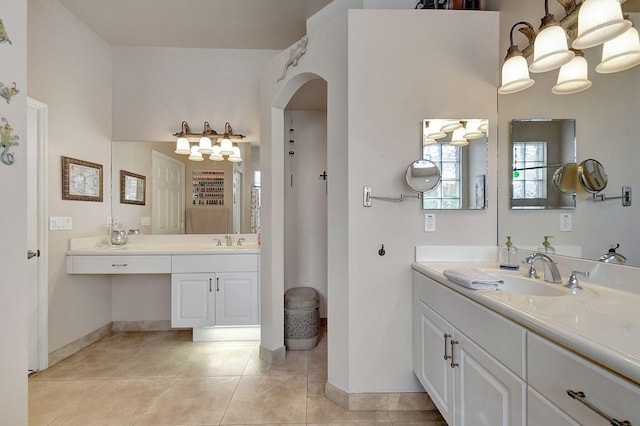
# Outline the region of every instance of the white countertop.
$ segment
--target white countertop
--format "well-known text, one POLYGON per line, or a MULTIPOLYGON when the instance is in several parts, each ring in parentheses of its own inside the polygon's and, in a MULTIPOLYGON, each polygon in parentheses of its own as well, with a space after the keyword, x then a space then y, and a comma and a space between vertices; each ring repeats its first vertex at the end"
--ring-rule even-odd
POLYGON ((69 256, 119 256, 142 255, 184 255, 195 254, 199 255, 208 254, 256 254, 260 252, 256 234, 232 234, 233 245, 225 246, 225 235, 186 235, 130 235, 125 245, 110 245, 106 236, 69 239, 69 250, 65 253, 69 256), (241 246, 236 245, 239 238, 245 238, 241 246), (218 239, 223 244, 218 246, 218 239))
POLYGON ((515 271, 499 270, 497 262, 417 262, 412 265, 413 269, 531 330, 635 382, 640 384, 640 308, 640 295, 614 289, 581 280, 583 290, 573 291, 558 284, 544 284, 563 290, 567 295, 557 296, 535 296, 492 290, 471 290, 449 281, 443 274, 444 269, 460 267, 481 269, 491 273, 492 270, 504 275, 525 276, 526 268, 515 271))

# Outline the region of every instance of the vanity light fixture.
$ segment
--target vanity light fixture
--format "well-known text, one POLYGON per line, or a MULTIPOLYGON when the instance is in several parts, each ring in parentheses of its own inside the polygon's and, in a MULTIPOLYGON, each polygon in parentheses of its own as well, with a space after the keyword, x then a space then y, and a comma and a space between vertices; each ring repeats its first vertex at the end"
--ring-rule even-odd
POLYGON ((524 21, 520 21, 513 25, 510 31, 510 45, 502 69, 502 84, 498 90, 498 94, 509 94, 518 92, 526 89, 532 86, 536 82, 530 78, 527 62, 519 48, 513 41, 513 32, 516 27, 520 25, 524 25, 527 27, 518 30, 527 37, 531 44, 535 38, 535 31, 532 25, 524 21))
POLYGON ((462 125, 460 121, 456 120, 444 120, 443 125, 442 123, 441 131, 446 133, 449 132, 454 131, 457 129, 462 128, 462 125))
POLYGON ((438 119, 434 119, 429 121, 428 127, 425 130, 425 139, 430 140, 435 140, 443 138, 447 135, 442 129, 445 120, 438 119))
POLYGON ((484 133, 480 130, 480 126, 483 120, 477 119, 472 119, 467 121, 466 122, 464 128, 463 136, 465 140, 474 139, 478 139, 484 137, 484 133))
POLYGON ((545 0, 545 15, 541 20, 539 32, 534 41, 534 57, 533 61, 529 67, 529 71, 537 73, 550 71, 560 67, 570 61, 574 56, 574 52, 568 49, 567 36, 564 28, 554 19, 554 15, 549 13, 548 6, 548 0, 545 0))
POLYGON ((612 39, 625 32, 631 25, 630 21, 623 19, 622 9, 619 0, 584 0, 580 8, 578 16, 578 34, 572 45, 573 48, 582 49, 593 47, 601 44, 612 39))
POLYGON ((466 131, 464 127, 460 127, 456 129, 453 132, 451 140, 450 145, 457 146, 464 146, 469 145, 469 144, 468 140, 464 137, 465 131, 466 131))
POLYGON ((640 64, 640 38, 638 32, 634 27, 630 27, 623 33, 617 37, 604 43, 602 53, 602 62, 596 66, 596 72, 601 73, 612 73, 626 70, 640 64))
POLYGON ((242 162, 239 148, 233 145, 232 139, 237 140, 242 140, 245 136, 240 134, 234 134, 231 125, 227 122, 225 125, 225 130, 223 135, 221 135, 211 128, 209 122, 205 120, 202 133, 193 133, 190 128, 187 122, 183 121, 181 125, 181 131, 172 135, 177 137, 175 154, 189 155, 188 159, 192 161, 204 161, 203 153, 211 156, 208 158, 213 161, 223 161, 225 156, 227 156, 227 160, 233 162, 242 162), (191 145, 189 138, 198 140, 197 144, 191 145), (220 138, 220 144, 214 145, 212 140, 216 141, 220 138))
POLYGON ((583 53, 579 50, 575 50, 575 56, 570 62, 562 66, 559 72, 557 83, 552 89, 553 94, 571 94, 583 91, 591 87, 592 82, 588 80, 588 65, 583 53))

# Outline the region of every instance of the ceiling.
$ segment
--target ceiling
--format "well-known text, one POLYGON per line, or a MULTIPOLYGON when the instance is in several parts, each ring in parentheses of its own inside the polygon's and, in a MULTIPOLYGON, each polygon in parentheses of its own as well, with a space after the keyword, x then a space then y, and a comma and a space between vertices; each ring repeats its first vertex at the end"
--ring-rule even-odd
POLYGON ((111 0, 59 0, 78 18, 110 45, 117 46, 247 49, 282 50, 289 47, 306 34, 306 19, 328 4, 331 0, 111 0))

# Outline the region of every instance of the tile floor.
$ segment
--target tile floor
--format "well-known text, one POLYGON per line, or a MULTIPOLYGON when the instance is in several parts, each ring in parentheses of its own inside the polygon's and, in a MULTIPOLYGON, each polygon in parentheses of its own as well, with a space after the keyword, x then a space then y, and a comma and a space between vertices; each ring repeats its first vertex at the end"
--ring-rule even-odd
POLYGON ((168 331, 164 332, 125 332, 113 333, 44 371, 29 378, 29 425, 85 425, 159 425, 332 424, 358 423, 415 426, 447 426, 437 411, 346 411, 323 396, 327 373, 327 347, 324 332, 318 346, 312 350, 287 352, 284 362, 272 365, 259 360, 259 342, 191 342, 191 331, 168 331))

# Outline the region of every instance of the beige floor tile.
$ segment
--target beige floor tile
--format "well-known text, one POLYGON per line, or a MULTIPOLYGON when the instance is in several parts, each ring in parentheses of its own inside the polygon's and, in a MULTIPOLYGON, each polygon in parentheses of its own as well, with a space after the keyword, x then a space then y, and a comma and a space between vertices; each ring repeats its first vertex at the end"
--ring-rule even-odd
POLYGON ((204 377, 202 378, 178 378, 173 380, 166 391, 156 400, 151 405, 135 424, 139 426, 197 425, 219 425, 238 383, 240 377, 204 377))
POLYGON ((332 402, 325 398, 309 398, 307 402, 307 423, 333 423, 340 422, 345 423, 360 422, 369 422, 373 423, 384 422, 389 423, 390 419, 387 411, 349 411, 332 402))
POLYGON ((306 392, 307 380, 306 376, 242 376, 221 424, 253 424, 276 423, 304 423, 306 416, 306 392))
POLYGON ((390 426, 393 424, 389 422, 335 422, 331 423, 307 423, 308 426, 390 426))
POLYGON ((445 421, 437 410, 417 410, 413 411, 409 410, 407 411, 389 411, 390 420, 394 423, 402 423, 425 422, 432 422, 445 421))
POLYGON ((310 398, 325 398, 325 387, 327 380, 327 374, 308 374, 307 396, 310 398))
POLYGON ((307 375, 308 369, 308 351, 286 351, 285 360, 281 362, 271 365, 270 375, 274 376, 277 375, 283 375, 287 376, 292 375, 307 375))
POLYGON ((242 376, 253 350, 252 346, 228 347, 211 346, 197 349, 189 358, 183 367, 178 373, 178 377, 196 377, 219 376, 242 376))
POLYGON ((170 385, 171 379, 134 379, 130 380, 105 380, 91 392, 82 396, 74 407, 51 423, 52 426, 85 426, 89 425, 96 426, 109 426, 132 425, 170 385))
POLYGON ((124 364, 134 358, 136 353, 118 352, 117 351, 108 353, 91 350, 82 350, 47 369, 34 375, 32 380, 36 381, 41 380, 72 380, 103 379, 110 376, 124 364))
POLYGON ((126 362, 111 375, 110 378, 134 378, 175 377, 189 359, 189 353, 181 349, 176 350, 168 350, 142 351, 126 362))
POLYGON ((308 356, 308 374, 327 374, 327 348, 326 344, 316 346, 313 350, 309 351, 308 356))
POLYGON ((257 345, 253 350, 251 354, 248 362, 243 374, 249 376, 254 376, 269 375, 271 370, 272 365, 269 363, 260 359, 260 349, 257 345))
POLYGON ((433 402, 426 393, 391 393, 389 396, 389 410, 437 410, 433 402))
POLYGON ((92 391, 103 382, 96 380, 85 380, 49 381, 48 380, 36 381, 29 380, 28 394, 29 402, 28 409, 29 425, 33 426, 48 425, 57 418, 71 410, 78 402, 82 396, 92 391))

